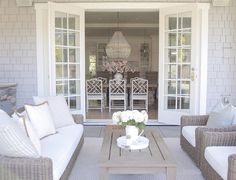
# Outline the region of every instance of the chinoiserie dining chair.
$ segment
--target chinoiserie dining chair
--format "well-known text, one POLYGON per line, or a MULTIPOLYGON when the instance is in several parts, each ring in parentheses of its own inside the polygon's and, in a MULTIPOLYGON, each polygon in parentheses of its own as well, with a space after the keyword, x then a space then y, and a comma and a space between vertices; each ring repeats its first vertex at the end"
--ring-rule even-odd
POLYGON ((124 104, 123 109, 126 110, 126 103, 127 105, 126 99, 127 95, 126 97, 126 80, 119 80, 113 79, 109 81, 109 112, 111 112, 111 109, 119 109, 122 107, 120 106, 115 107, 114 105, 114 101, 121 101, 125 102, 122 104, 124 104))
POLYGON ((97 79, 101 80, 103 85, 103 92, 104 102, 104 106, 107 106, 107 101, 108 93, 107 78, 101 77, 97 77, 97 79))
POLYGON ((142 107, 135 107, 135 109, 146 109, 147 112, 148 110, 148 80, 140 78, 136 78, 131 81, 131 87, 130 102, 130 106, 132 111, 134 108, 134 102, 135 100, 139 100, 144 101, 144 108, 142 107))
POLYGON ((87 95, 86 93, 87 105, 87 111, 88 113, 88 109, 101 109, 101 112, 103 112, 104 102, 103 89, 103 85, 102 80, 96 79, 98 78, 94 78, 92 79, 86 80, 86 91, 87 95), (100 108, 96 108, 92 107, 89 106, 89 101, 95 101, 98 100, 102 103, 99 104, 101 105, 100 108))

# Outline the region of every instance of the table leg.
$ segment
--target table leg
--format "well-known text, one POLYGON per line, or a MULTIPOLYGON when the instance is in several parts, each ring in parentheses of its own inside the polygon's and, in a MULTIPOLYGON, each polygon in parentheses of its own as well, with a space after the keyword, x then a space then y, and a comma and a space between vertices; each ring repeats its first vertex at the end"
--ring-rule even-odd
POLYGON ((166 174, 167 178, 165 179, 170 180, 176 180, 176 168, 174 167, 168 167, 167 170, 167 176, 166 174))
POLYGON ((108 180, 109 178, 108 170, 105 168, 100 168, 99 180, 108 180))

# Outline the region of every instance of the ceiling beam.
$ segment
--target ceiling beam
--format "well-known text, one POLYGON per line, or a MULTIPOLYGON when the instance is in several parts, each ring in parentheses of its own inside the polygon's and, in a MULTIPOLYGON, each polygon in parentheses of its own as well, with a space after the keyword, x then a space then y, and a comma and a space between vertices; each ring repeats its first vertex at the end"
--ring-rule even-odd
POLYGON ((86 23, 86 28, 117 28, 119 26, 119 29, 120 28, 159 28, 159 24, 155 24, 151 23, 150 24, 144 23, 119 23, 119 25, 118 24, 116 23, 86 23))
POLYGON ((230 4, 230 0, 212 0, 213 7, 214 6, 229 6, 230 4))
POLYGON ((33 0, 16 0, 16 3, 18 7, 22 7, 31 6, 33 5, 33 0))

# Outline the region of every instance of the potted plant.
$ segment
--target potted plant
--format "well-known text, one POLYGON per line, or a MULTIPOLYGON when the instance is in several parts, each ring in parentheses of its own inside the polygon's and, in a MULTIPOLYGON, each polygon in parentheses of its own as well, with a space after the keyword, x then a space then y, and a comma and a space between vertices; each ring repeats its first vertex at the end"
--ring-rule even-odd
POLYGON ((140 112, 136 110, 131 111, 129 110, 125 111, 119 111, 114 113, 112 117, 113 123, 124 126, 126 131, 126 137, 127 139, 131 139, 133 141, 135 140, 144 132, 145 124, 146 123, 148 119, 148 115, 146 111, 142 111, 140 112), (139 135, 139 131, 141 131, 140 133, 139 135))

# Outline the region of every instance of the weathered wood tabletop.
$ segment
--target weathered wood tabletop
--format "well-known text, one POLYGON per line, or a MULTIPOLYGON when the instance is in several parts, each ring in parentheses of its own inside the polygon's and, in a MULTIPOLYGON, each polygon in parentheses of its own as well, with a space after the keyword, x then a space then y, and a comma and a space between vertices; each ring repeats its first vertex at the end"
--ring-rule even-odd
POLYGON ((139 150, 128 150, 117 147, 117 138, 125 135, 124 129, 119 126, 107 126, 105 131, 105 135, 103 141, 100 157, 99 167, 100 169, 100 180, 108 180, 110 174, 155 174, 162 173, 166 174, 166 180, 172 180, 176 179, 176 166, 175 162, 170 153, 163 139, 159 133, 150 131, 145 129, 144 136, 149 139, 149 147, 145 149, 139 150))

